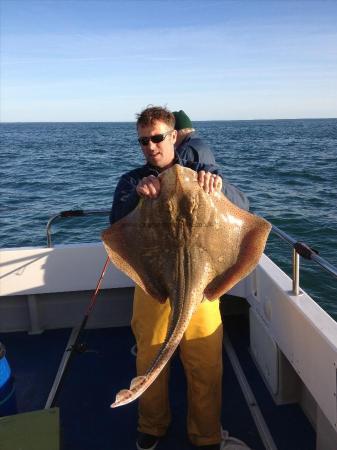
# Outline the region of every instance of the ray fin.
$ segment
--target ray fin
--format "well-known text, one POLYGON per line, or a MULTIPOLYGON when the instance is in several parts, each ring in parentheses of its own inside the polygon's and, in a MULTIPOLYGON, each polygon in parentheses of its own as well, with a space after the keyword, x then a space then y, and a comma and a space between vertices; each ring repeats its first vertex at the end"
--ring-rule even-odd
POLYGON ((116 396, 115 402, 119 402, 125 399, 126 396, 131 396, 132 394, 130 390, 128 389, 123 389, 119 391, 116 396))
POLYGON ((146 380, 146 376, 144 375, 142 376, 138 376, 132 379, 131 381, 130 388, 131 390, 136 388, 140 385, 146 380))
MULTIPOLYGON (((184 310, 189 318, 202 299, 213 300, 224 294, 245 277, 256 267, 263 252, 271 227, 267 221, 237 207, 221 193, 212 194, 206 193, 197 181, 197 174, 189 168, 175 165, 161 173, 161 193, 157 199, 143 199, 135 209, 103 232, 102 237, 106 249, 112 262, 144 291, 159 302, 165 302, 168 297, 174 311, 184 310), (180 236, 185 236, 183 244, 180 236)), ((139 397, 142 393, 155 379, 172 355, 165 342, 147 373, 152 373, 144 379, 144 375, 133 380, 130 388, 118 392, 113 408, 129 403, 139 397)), ((168 336, 175 348, 179 344, 181 324, 177 313, 171 316, 168 336)))

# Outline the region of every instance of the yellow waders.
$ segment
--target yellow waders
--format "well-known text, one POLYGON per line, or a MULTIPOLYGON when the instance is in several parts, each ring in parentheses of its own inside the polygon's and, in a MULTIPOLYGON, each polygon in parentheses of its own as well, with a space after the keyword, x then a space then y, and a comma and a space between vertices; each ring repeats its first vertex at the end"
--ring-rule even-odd
MULTIPOLYGON (((222 387, 222 342, 223 332, 218 300, 210 301, 205 300, 195 312, 180 344, 180 355, 188 382, 188 407, 187 428, 190 441, 195 445, 209 445, 219 443, 221 439, 221 424, 220 420, 222 387)), ((145 293, 136 285, 134 299, 132 328, 137 344, 137 374, 141 375, 146 372, 157 353, 166 336, 171 309, 168 300, 163 305, 145 293)), ((156 380, 139 399, 139 412, 138 431, 157 436, 164 436, 171 420, 168 393, 169 368, 168 364, 156 380)))

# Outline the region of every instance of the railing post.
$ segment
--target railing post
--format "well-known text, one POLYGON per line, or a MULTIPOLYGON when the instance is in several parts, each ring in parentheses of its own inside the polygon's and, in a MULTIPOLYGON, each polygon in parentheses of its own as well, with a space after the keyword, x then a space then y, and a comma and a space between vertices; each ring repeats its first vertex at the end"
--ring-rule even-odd
POLYGON ((295 248, 293 248, 293 258, 292 256, 293 262, 293 274, 292 281, 293 281, 292 285, 293 287, 292 291, 295 296, 299 295, 299 270, 300 260, 300 256, 297 252, 295 248))

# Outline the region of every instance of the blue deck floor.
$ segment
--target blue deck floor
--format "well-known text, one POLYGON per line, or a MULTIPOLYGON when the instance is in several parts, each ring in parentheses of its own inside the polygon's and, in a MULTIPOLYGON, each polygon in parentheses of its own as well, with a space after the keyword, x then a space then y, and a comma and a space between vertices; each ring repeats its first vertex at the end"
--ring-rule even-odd
MULTIPOLYGON (((135 450, 137 407, 136 403, 115 409, 109 407, 117 391, 127 386, 135 373, 135 359, 130 350, 135 341, 128 327, 85 331, 84 337, 89 349, 73 359, 59 398, 58 405, 60 410, 63 450, 135 450)), ((45 403, 71 330, 56 330, 33 336, 22 333, 1 334, 0 339, 6 346, 8 358, 16 378, 16 392, 18 407, 20 412, 42 409, 45 403)), ((315 450, 315 433, 297 405, 275 406, 256 369, 248 351, 247 321, 242 315, 227 320, 226 327, 232 342, 239 355, 243 367, 279 450, 315 450)), ((227 356, 224 354, 223 403, 222 420, 223 426, 231 435, 243 440, 255 450, 264 450, 263 446, 227 356)), ((186 450, 194 448, 187 440, 185 423, 186 419, 185 380, 179 358, 175 357, 172 364, 171 381, 175 387, 171 390, 172 424, 166 437, 159 445, 157 450, 186 450)))

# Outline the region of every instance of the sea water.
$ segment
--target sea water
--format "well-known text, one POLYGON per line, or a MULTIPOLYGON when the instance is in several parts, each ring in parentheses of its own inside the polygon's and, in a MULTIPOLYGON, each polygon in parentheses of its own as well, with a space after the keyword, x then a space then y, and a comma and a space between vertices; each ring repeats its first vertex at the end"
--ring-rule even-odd
MULTIPOLYGON (((1 137, 0 170, 1 181, 0 226, 0 247, 46 246, 45 226, 51 216, 65 210, 82 209, 108 210, 111 206, 114 190, 119 178, 122 173, 143 163, 143 157, 138 144, 134 123, 13 123, 0 125, 1 137)), ((331 263, 337 266, 337 119, 304 120, 212 121, 193 123, 199 133, 211 146, 224 177, 247 194, 251 204, 251 211, 262 216, 295 238, 307 243, 331 263)), ((52 225, 52 239, 54 244, 93 242, 100 240, 100 231, 109 224, 106 216, 64 219, 52 225)), ((337 319, 337 280, 321 271, 313 262, 301 260, 301 286, 321 304, 333 317, 337 319)), ((265 252, 288 273, 291 271, 291 247, 274 236, 270 236, 265 252)))

